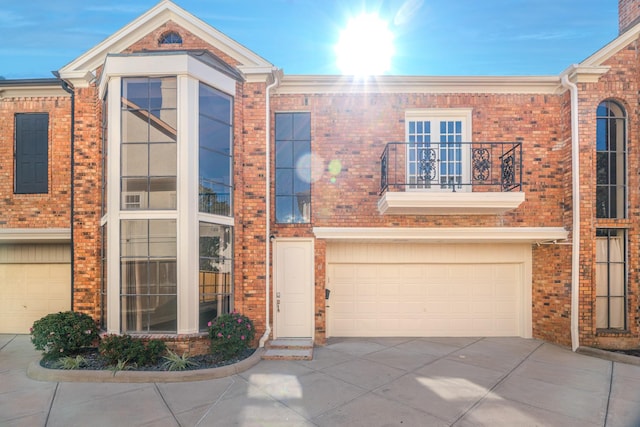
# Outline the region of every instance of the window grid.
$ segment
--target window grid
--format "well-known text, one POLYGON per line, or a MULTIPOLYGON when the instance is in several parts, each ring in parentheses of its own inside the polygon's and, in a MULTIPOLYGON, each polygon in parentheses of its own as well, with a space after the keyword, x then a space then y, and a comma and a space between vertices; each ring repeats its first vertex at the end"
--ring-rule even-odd
POLYGON ((597 107, 596 141, 596 218, 615 218, 619 219, 627 217, 626 203, 627 185, 626 156, 626 114, 624 109, 613 101, 604 101, 597 107))
POLYGON ((311 219, 311 134, 310 113, 304 112, 300 113, 276 113, 276 131, 275 146, 276 150, 275 161, 275 175, 276 223, 309 223, 311 219))
POLYGON ((618 229, 598 229, 596 235, 596 328, 603 329, 626 330, 627 326, 627 251, 626 230, 618 229))

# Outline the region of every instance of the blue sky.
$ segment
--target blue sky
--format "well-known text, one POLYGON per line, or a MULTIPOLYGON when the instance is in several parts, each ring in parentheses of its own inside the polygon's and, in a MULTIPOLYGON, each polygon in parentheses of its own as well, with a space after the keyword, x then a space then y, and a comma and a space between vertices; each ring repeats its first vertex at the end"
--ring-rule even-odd
MULTIPOLYGON (((586 0, 249 0, 175 0, 177 4, 290 74, 339 74, 334 47, 342 30, 350 18, 361 12, 376 13, 387 22, 394 35, 395 54, 388 74, 415 75, 557 75, 572 63, 580 62, 617 36, 617 1, 586 0)), ((120 0, 98 1, 76 0, 0 0, 0 28, 4 37, 0 49, 0 76, 7 78, 52 77, 51 71, 59 69, 115 32, 155 5, 158 0, 120 0)))

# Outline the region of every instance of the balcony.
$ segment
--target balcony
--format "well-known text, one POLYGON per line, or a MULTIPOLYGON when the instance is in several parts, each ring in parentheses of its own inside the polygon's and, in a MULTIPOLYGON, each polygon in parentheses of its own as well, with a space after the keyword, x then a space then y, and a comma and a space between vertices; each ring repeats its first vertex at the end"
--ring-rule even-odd
POLYGON ((392 142, 387 144, 381 158, 381 172, 380 195, 378 207, 380 213, 386 215, 492 215, 501 214, 517 208, 526 199, 522 189, 522 148, 520 143, 480 142, 467 143, 459 142, 440 142, 436 143, 420 142, 392 142))

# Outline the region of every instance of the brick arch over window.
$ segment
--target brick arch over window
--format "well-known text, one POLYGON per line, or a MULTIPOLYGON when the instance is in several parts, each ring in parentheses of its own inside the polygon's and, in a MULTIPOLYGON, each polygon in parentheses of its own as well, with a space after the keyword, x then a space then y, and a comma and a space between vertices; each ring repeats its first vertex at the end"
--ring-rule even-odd
POLYGON ((598 105, 596 113, 597 118, 596 131, 596 217, 601 218, 626 218, 627 178, 627 116, 625 108, 619 103, 613 100, 605 100, 598 105))
POLYGON ((178 32, 174 31, 169 31, 162 34, 159 39, 159 43, 160 45, 169 44, 182 44, 182 38, 178 32))

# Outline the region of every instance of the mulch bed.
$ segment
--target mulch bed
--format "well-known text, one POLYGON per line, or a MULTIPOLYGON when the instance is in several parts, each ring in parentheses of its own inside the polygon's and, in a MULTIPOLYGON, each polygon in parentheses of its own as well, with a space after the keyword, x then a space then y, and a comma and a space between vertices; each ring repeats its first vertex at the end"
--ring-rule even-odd
MULTIPOLYGON (((245 359, 252 355, 256 349, 247 349, 238 356, 231 359, 223 359, 218 356, 211 354, 200 355, 189 357, 191 361, 197 363, 197 366, 189 366, 184 370, 194 370, 214 368, 233 364, 245 359)), ((106 360, 99 354, 97 348, 89 348, 79 354, 85 358, 87 363, 83 366, 78 368, 78 370, 112 370, 115 368, 107 364, 106 360)), ((161 357, 159 361, 156 365, 134 366, 127 366, 124 370, 147 371, 168 371, 162 366, 167 360, 161 357)), ((43 360, 39 361, 41 366, 50 369, 61 369, 56 366, 56 360, 43 360)))

